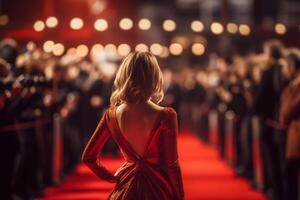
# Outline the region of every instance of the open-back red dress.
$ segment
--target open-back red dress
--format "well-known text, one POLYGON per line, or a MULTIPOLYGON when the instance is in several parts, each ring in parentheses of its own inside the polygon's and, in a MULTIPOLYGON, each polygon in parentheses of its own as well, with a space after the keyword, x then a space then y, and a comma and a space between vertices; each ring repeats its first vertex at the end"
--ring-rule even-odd
POLYGON ((116 108, 110 108, 105 112, 88 144, 85 149, 83 155, 83 160, 88 167, 99 177, 110 182, 117 183, 107 199, 114 200, 180 200, 184 199, 184 194, 180 167, 178 162, 177 145, 177 134, 178 130, 177 121, 177 114, 173 109, 166 107, 159 115, 155 122, 146 145, 143 155, 139 155, 130 144, 120 130, 116 116, 116 108), (114 175, 108 171, 105 167, 101 165, 101 160, 99 155, 104 144, 111 135, 118 145, 124 157, 125 162, 117 171, 114 175))

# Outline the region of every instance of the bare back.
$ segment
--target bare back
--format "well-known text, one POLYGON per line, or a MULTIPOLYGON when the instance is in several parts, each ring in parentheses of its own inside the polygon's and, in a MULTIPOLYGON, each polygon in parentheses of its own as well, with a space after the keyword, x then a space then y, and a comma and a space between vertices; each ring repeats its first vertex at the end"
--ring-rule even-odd
POLYGON ((147 103, 135 104, 123 104, 119 106, 116 110, 116 117, 121 131, 123 135, 127 141, 136 152, 137 154, 141 156, 143 155, 150 136, 152 131, 156 124, 159 117, 162 113, 164 108, 157 105, 151 102, 147 103))

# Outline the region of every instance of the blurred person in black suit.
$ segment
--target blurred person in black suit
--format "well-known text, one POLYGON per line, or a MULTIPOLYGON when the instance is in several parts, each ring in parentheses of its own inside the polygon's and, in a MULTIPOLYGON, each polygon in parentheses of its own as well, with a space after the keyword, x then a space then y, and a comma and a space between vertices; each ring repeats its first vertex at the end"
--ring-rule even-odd
POLYGON ((281 177, 282 173, 282 167, 280 164, 280 154, 279 141, 280 131, 278 128, 280 101, 280 95, 286 83, 285 82, 283 74, 281 72, 281 65, 279 64, 279 60, 282 56, 283 45, 278 40, 271 40, 264 43, 264 53, 267 58, 268 62, 266 69, 262 75, 260 84, 258 86, 256 96, 253 103, 253 113, 261 117, 262 122, 261 139, 260 137, 265 173, 267 194, 270 195, 271 200, 278 200, 282 199, 282 181, 281 177))

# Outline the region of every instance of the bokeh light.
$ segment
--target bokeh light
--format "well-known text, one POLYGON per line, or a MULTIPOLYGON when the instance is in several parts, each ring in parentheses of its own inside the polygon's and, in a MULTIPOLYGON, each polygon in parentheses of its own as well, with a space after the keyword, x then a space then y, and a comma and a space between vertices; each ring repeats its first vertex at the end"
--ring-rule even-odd
POLYGON ((64 48, 63 44, 59 43, 56 43, 53 48, 53 51, 52 51, 55 56, 61 56, 64 52, 64 48))
POLYGON ((224 30, 224 29, 222 24, 218 22, 213 22, 210 27, 212 33, 218 35, 222 34, 224 30))
POLYGON ((89 51, 88 47, 84 44, 81 44, 77 46, 76 51, 77 56, 81 57, 82 58, 88 55, 89 51))
POLYGON ((287 31, 287 29, 285 25, 281 23, 279 23, 275 25, 275 32, 278 34, 282 35, 286 33, 287 31))
POLYGON ((192 31, 197 32, 202 32, 204 30, 204 26, 202 22, 198 20, 194 20, 193 22, 192 20, 191 27, 192 31))
POLYGON ((116 45, 109 43, 110 44, 106 44, 104 48, 106 53, 111 54, 109 55, 113 55, 117 53, 117 49, 116 45))
POLYGON ((99 31, 103 31, 107 30, 108 26, 108 22, 104 19, 97 19, 94 24, 94 26, 95 30, 99 31))
POLYGON ((38 32, 40 32, 44 30, 45 29, 45 25, 43 21, 39 20, 35 22, 33 26, 34 30, 38 32))
POLYGON ((58 19, 56 17, 52 16, 51 16, 47 18, 46 22, 46 26, 49 28, 53 28, 57 26, 58 24, 58 19))
POLYGON ((150 48, 151 53, 153 53, 155 55, 160 55, 162 53, 162 49, 163 50, 161 45, 157 43, 155 43, 151 45, 150 48))
POLYGON ((117 49, 118 54, 121 56, 126 56, 130 53, 131 49, 131 47, 127 44, 120 44, 117 49))
POLYGON ((245 24, 241 24, 239 27, 239 31, 241 35, 246 36, 250 35, 251 31, 250 27, 248 26, 250 25, 245 24))
POLYGON ((138 26, 141 30, 149 30, 151 27, 151 23, 149 19, 143 18, 139 21, 138 26))
POLYGON ((75 30, 77 30, 81 29, 84 25, 84 23, 82 19, 77 17, 75 18, 73 18, 70 22, 70 27, 75 30))
POLYGON ((3 26, 7 25, 9 22, 9 17, 8 16, 4 14, 5 15, 1 15, 0 18, 0 25, 3 26))
POLYGON ((52 52, 54 48, 55 44, 53 41, 50 40, 46 41, 43 45, 43 50, 48 53, 52 52))
POLYGON ((170 52, 169 53, 169 48, 165 46, 162 46, 162 51, 160 55, 158 55, 162 58, 167 58, 169 56, 170 52))
POLYGON ((130 30, 133 26, 133 21, 130 19, 128 18, 124 18, 120 20, 119 25, 121 29, 126 30, 130 30))
POLYGON ((67 54, 72 56, 76 56, 77 55, 77 51, 76 48, 72 47, 73 48, 69 48, 67 51, 67 54))
POLYGON ((195 55, 199 56, 204 54, 205 50, 205 46, 203 44, 199 43, 194 43, 192 46, 192 53, 195 55))
POLYGON ((183 48, 181 44, 177 43, 173 43, 169 46, 169 50, 172 55, 177 55, 175 56, 182 54, 183 50, 183 48))
POLYGON ((229 23, 228 23, 226 27, 228 32, 232 34, 234 34, 238 32, 238 25, 235 23, 231 23, 233 22, 229 23))
POLYGON ((93 45, 93 47, 91 48, 91 52, 89 52, 93 55, 91 56, 96 56, 94 55, 98 54, 104 50, 104 49, 103 45, 99 44, 97 44, 93 45))
POLYGON ((135 48, 135 51, 140 51, 145 52, 149 51, 148 46, 145 44, 143 43, 139 43, 141 44, 137 44, 135 48))
POLYGON ((174 20, 168 19, 164 21, 163 24, 163 29, 166 31, 171 32, 175 30, 176 28, 176 24, 174 20))

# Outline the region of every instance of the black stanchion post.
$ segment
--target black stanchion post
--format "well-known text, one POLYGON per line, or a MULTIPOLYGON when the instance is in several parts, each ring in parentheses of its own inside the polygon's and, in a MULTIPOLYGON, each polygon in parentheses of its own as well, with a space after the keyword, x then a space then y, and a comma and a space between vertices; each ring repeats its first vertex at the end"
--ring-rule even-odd
POLYGON ((231 165, 235 165, 236 163, 236 153, 235 138, 234 124, 235 122, 235 115, 233 111, 227 111, 225 114, 225 153, 225 158, 227 162, 231 165))
POLYGON ((215 147, 218 147, 219 140, 218 135, 218 114, 216 110, 211 110, 208 115, 209 121, 209 143, 215 147))
POLYGON ((53 169, 53 181, 54 183, 58 183, 60 181, 62 169, 63 151, 63 144, 61 126, 61 119, 59 114, 54 114, 53 119, 53 127, 54 132, 53 135, 53 169))
POLYGON ((253 148, 253 156, 254 172, 255 180, 257 189, 258 189, 262 190, 264 186, 264 179, 263 166, 261 154, 260 142, 260 138, 261 130, 260 121, 259 117, 255 116, 256 117, 252 117, 252 126, 253 148))

